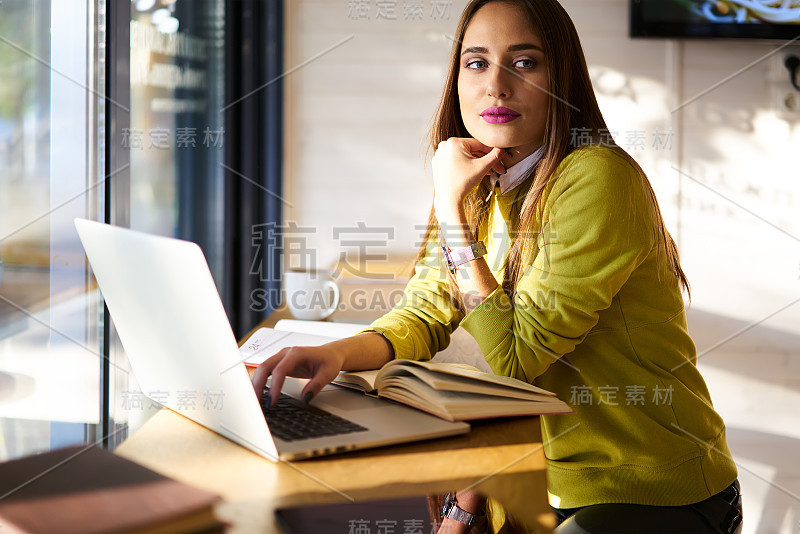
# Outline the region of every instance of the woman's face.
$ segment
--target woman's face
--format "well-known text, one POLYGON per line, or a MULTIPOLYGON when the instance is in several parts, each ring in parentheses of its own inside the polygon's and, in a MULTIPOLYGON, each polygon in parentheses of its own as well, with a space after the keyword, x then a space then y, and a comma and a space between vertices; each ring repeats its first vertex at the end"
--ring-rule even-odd
POLYGON ((480 8, 474 15, 467 27, 461 47, 458 90, 462 120, 470 134, 485 145, 504 148, 518 147, 512 151, 516 161, 534 152, 542 143, 547 116, 549 82, 541 40, 528 28, 527 19, 517 7, 501 2, 492 2, 480 8))

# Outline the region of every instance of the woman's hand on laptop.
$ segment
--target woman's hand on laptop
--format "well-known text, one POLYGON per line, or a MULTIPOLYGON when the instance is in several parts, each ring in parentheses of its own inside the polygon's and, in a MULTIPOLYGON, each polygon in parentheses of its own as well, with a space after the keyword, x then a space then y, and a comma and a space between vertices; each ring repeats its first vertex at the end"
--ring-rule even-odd
POLYGON ((345 355, 335 347, 331 347, 332 343, 326 345, 309 347, 303 346, 284 348, 258 366, 253 376, 252 381, 257 395, 261 396, 267 381, 268 377, 272 377, 270 388, 271 405, 277 402, 286 376, 311 379, 302 391, 303 401, 308 402, 327 384, 334 380, 342 369, 345 361, 345 355))
POLYGON ((308 402, 326 385, 333 381, 342 370, 362 370, 379 368, 394 358, 393 348, 386 338, 376 332, 367 332, 351 337, 342 339, 321 346, 309 347, 304 346, 284 348, 258 366, 252 378, 252 382, 257 395, 261 396, 268 378, 272 376, 270 387, 270 405, 277 403, 286 376, 311 379, 302 391, 303 399, 308 402))

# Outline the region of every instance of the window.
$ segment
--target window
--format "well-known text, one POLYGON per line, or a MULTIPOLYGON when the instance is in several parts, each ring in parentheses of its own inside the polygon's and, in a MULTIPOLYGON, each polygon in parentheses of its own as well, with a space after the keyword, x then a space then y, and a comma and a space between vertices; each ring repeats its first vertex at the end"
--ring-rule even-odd
MULTIPOLYGON (((121 151, 130 165, 129 202, 125 205, 130 221, 117 221, 137 230, 195 241, 202 246, 221 294, 225 292, 224 281, 225 180, 223 163, 226 140, 224 114, 219 111, 224 105, 224 6, 222 0, 179 0, 165 1, 139 0, 130 3, 130 19, 118 24, 129 24, 129 51, 120 50, 119 54, 129 54, 130 114, 119 124, 112 150, 121 151)), ((116 339, 110 351, 110 417, 109 434, 121 430, 111 441, 112 446, 138 427, 160 407, 146 396, 154 392, 142 391, 129 370, 127 358, 116 339)), ((125 69, 114 69, 121 76, 125 69)))
POLYGON ((267 252, 252 243, 252 234, 264 225, 280 223, 281 135, 282 73, 282 3, 247 0, 4 0, 0 1, 0 223, 0 461, 75 443, 102 443, 112 448, 159 408, 139 389, 90 272, 72 219, 80 217, 195 241, 203 248, 237 336, 252 328, 270 309, 252 309, 251 292, 278 280, 261 280, 252 268, 267 252))
POLYGON ((101 298, 91 282, 72 220, 76 217, 97 219, 104 206, 104 158, 100 142, 104 137, 102 91, 104 66, 102 32, 92 30, 104 27, 104 2, 80 0, 4 0, 0 6, 0 167, 0 377, 0 460, 70 444, 95 440, 101 417, 100 386, 103 357, 102 334, 103 308, 101 298))

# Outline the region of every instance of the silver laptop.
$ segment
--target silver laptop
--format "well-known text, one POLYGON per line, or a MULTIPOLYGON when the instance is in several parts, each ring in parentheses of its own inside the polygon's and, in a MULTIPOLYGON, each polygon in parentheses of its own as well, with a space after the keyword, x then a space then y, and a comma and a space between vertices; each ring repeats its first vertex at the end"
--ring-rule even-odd
POLYGON ((448 422, 413 409, 332 385, 326 386, 307 407, 299 399, 305 381, 287 377, 283 390, 286 395, 279 405, 266 411, 269 423, 253 388, 203 253, 195 243, 152 235, 76 218, 75 223, 98 284, 143 393, 155 401, 239 444, 271 460, 292 460, 404 442, 461 434, 469 430, 469 424, 448 422), (313 419, 312 427, 329 435, 307 436, 308 429, 289 427, 300 420, 313 419), (310 408, 311 415, 294 412, 310 408))

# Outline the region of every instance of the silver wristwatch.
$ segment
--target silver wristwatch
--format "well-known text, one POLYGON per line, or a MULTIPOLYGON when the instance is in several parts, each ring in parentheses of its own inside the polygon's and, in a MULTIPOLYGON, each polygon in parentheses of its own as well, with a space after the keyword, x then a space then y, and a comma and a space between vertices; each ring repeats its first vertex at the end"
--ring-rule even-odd
POLYGON ((446 245, 442 246, 442 249, 448 269, 451 273, 455 273, 459 266, 484 256, 487 252, 487 248, 483 242, 478 241, 467 247, 452 250, 446 245))
POLYGON ((475 514, 470 513, 460 508, 457 502, 455 493, 448 493, 445 498, 441 510, 441 517, 451 519, 463 524, 471 527, 484 525, 486 521, 485 513, 475 514))

